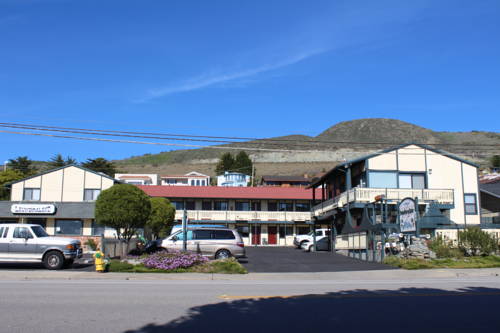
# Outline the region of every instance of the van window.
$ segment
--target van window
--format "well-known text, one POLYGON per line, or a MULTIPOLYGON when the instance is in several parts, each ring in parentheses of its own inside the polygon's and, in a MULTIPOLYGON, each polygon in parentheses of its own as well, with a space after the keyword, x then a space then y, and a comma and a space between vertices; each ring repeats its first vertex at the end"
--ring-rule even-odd
POLYGON ((5 227, 0 227, 0 238, 3 236, 4 228, 5 227))
POLYGON ((235 236, 233 232, 229 230, 217 230, 213 231, 214 235, 214 239, 235 239, 235 236))
POLYGON ((211 239, 212 230, 195 230, 194 233, 194 239, 198 240, 202 240, 211 239))
MULTIPOLYGON (((9 230, 9 227, 5 227, 4 233, 3 234, 3 238, 6 238, 9 230)), ((1 237, 1 233, 0 235, 1 237)))
MULTIPOLYGON (((192 240, 193 238, 193 231, 191 230, 187 230, 187 240, 192 240)), ((176 235, 177 239, 179 240, 183 240, 183 234, 182 230, 180 230, 182 231, 177 234, 176 235)))

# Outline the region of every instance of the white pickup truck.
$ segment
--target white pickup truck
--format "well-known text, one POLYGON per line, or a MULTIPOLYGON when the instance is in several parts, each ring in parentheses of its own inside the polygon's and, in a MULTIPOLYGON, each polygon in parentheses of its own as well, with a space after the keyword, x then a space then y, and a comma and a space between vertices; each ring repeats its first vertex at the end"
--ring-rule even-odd
POLYGON ((0 262, 21 263, 43 263, 47 269, 60 269, 64 266, 68 266, 72 264, 74 259, 82 257, 82 249, 80 241, 75 239, 49 236, 40 225, 32 224, 0 224, 0 262))
MULTIPOLYGON (((313 239, 314 231, 312 231, 307 234, 303 235, 298 235, 294 237, 294 244, 297 248, 301 248, 302 245, 306 242, 313 242, 313 239)), ((320 237, 329 236, 331 232, 329 229, 317 229, 315 230, 316 234, 316 238, 319 239, 320 237)))

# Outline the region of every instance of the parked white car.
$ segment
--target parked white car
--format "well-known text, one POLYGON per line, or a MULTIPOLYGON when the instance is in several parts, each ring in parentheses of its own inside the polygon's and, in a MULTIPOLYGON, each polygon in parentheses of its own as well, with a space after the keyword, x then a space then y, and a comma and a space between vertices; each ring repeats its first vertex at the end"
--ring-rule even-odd
POLYGON ((324 251, 329 251, 330 249, 329 240, 329 236, 322 236, 316 238, 316 248, 314 248, 314 245, 313 240, 302 243, 301 248, 303 250, 307 252, 324 251))
MULTIPOLYGON (((294 237, 294 244, 297 248, 301 248, 302 244, 308 241, 313 242, 313 240, 314 230, 309 233, 304 235, 298 235, 294 237)), ((318 229, 314 232, 316 232, 316 236, 317 240, 320 237, 329 236, 331 232, 329 229, 318 229)))

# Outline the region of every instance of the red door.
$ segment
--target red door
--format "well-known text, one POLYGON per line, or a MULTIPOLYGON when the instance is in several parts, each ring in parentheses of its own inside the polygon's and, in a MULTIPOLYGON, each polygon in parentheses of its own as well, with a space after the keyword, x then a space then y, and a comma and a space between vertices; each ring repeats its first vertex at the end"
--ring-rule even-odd
POLYGON ((261 226, 253 226, 251 227, 252 233, 252 245, 260 245, 261 239, 261 226))
POLYGON ((268 244, 277 244, 277 227, 275 226, 268 226, 268 244))

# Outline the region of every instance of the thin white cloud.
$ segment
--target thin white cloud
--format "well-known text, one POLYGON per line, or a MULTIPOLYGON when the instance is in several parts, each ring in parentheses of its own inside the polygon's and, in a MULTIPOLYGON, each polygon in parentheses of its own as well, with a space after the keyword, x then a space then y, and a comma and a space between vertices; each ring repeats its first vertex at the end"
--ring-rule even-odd
POLYGON ((184 81, 179 84, 175 84, 156 89, 149 90, 147 97, 143 98, 140 102, 143 102, 173 94, 197 90, 231 81, 253 77, 260 74, 278 69, 298 63, 309 58, 327 51, 326 49, 316 49, 314 50, 300 53, 286 59, 252 68, 229 73, 212 75, 204 75, 184 81))

